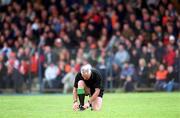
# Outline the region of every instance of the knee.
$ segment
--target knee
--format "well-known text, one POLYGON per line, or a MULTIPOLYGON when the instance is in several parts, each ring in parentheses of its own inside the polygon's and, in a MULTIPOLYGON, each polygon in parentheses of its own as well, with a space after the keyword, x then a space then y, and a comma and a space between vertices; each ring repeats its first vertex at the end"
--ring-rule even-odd
POLYGON ((84 89, 85 85, 85 84, 83 80, 80 80, 78 83, 78 87, 83 87, 84 89))
POLYGON ((101 110, 101 106, 95 105, 93 107, 94 112, 95 111, 100 111, 101 110))
POLYGON ((102 107, 102 98, 98 97, 93 103, 92 101, 92 107, 94 111, 100 111, 102 107))

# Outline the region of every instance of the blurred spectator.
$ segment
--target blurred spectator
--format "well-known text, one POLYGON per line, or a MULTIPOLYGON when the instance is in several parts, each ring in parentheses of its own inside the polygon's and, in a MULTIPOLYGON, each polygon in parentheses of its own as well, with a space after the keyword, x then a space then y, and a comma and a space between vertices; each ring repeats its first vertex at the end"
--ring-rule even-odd
POLYGON ((131 76, 127 76, 126 80, 124 84, 125 93, 126 92, 132 92, 134 89, 134 85, 133 80, 131 76))
POLYGON ((145 46, 142 47, 142 52, 140 58, 144 58, 146 62, 149 62, 150 60, 151 55, 150 54, 148 51, 148 48, 145 46))
POLYGON ((21 77, 25 83, 28 91, 30 92, 31 90, 31 78, 29 78, 29 73, 27 73, 31 71, 29 69, 29 65, 25 60, 21 60, 19 70, 17 70, 21 73, 19 73, 21 77))
POLYGON ((93 67, 96 67, 98 62, 97 54, 97 50, 95 49, 90 49, 90 51, 88 61, 93 67))
POLYGON ((75 77, 77 73, 78 72, 74 69, 76 68, 71 68, 71 71, 66 74, 62 79, 62 83, 64 84, 63 89, 63 93, 65 93, 65 95, 68 91, 68 90, 73 88, 73 84, 75 79, 75 77))
POLYGON ((12 67, 18 70, 20 61, 17 59, 16 54, 15 52, 11 52, 6 63, 6 66, 10 66, 8 65, 14 66, 12 67))
MULTIPOLYGON (((174 70, 180 81, 179 60, 178 51, 180 48, 180 29, 180 18, 178 5, 175 1, 163 0, 149 0, 145 1, 141 0, 127 0, 129 1, 121 0, 91 1, 87 0, 71 1, 60 0, 62 1, 52 0, 28 1, 24 0, 20 2, 19 0, 0 0, 0 55, 3 55, 3 68, 8 68, 9 64, 12 64, 15 69, 20 73, 22 66, 21 62, 24 61, 30 66, 28 78, 33 78, 38 73, 39 83, 40 85, 46 68, 52 63, 56 65, 60 64, 60 74, 57 81, 61 82, 62 77, 68 72, 72 66, 70 61, 75 59, 75 65, 78 69, 82 63, 86 63, 89 59, 93 66, 99 66, 100 62, 104 59, 107 68, 106 75, 110 88, 116 87, 117 80, 125 62, 129 61, 138 71, 142 68, 139 64, 140 58, 144 58, 149 69, 154 71, 147 75, 149 76, 143 76, 144 80, 149 80, 148 77, 152 80, 155 68, 150 59, 155 59, 157 63, 161 63, 167 66, 174 66, 174 70), (105 54, 100 54, 105 47, 105 54)), ((59 87, 62 85, 57 82, 59 87)), ((7 75, 3 75, 4 78, 7 75)))
POLYGON ((57 78, 59 69, 58 68, 57 66, 52 63, 49 65, 48 65, 45 71, 45 77, 43 81, 42 88, 42 90, 46 88, 53 88, 53 80, 55 80, 57 78))
POLYGON ((11 3, 11 0, 1 0, 0 4, 3 5, 7 5, 11 3))
POLYGON ((9 56, 11 52, 11 47, 10 49, 7 43, 4 43, 3 47, 0 52, 2 54, 7 57, 9 57, 9 56))
POLYGON ((96 67, 99 71, 101 74, 103 78, 103 86, 108 87, 105 85, 107 81, 107 66, 105 60, 106 59, 101 59, 99 63, 98 63, 96 67))
POLYGON ((176 55, 175 62, 173 68, 174 66, 174 70, 176 77, 175 82, 180 83, 180 50, 177 49, 176 51, 176 55))
MULTIPOLYGON (((134 40, 135 37, 134 34, 133 30, 130 28, 128 24, 124 24, 123 27, 122 35, 126 38, 130 40, 134 40)), ((133 17, 135 16, 130 16, 133 17)), ((131 15, 132 15, 132 14, 131 13, 131 15)), ((131 19, 132 19, 132 18, 131 17, 131 19)))
POLYGON ((138 62, 140 58, 140 55, 138 54, 136 49, 132 49, 131 54, 130 62, 135 66, 136 69, 138 66, 138 62))
POLYGON ((126 50, 122 44, 121 43, 118 47, 118 50, 115 55, 114 59, 114 63, 117 64, 118 67, 122 68, 124 64, 124 62, 129 61, 130 56, 128 52, 126 50))
POLYGON ((180 88, 180 84, 178 80, 177 79, 176 73, 175 72, 172 66, 168 66, 167 70, 168 70, 167 80, 166 91, 168 91, 179 90, 180 88))
POLYGON ((7 68, 7 73, 4 78, 5 82, 5 88, 14 88, 14 91, 17 93, 22 93, 23 91, 23 81, 24 81, 21 75, 20 76, 20 72, 14 67, 12 66, 14 65, 8 65, 7 68))
POLYGON ((30 66, 31 70, 30 68, 31 72, 32 79, 33 78, 37 76, 38 68, 38 58, 39 60, 38 53, 36 52, 31 56, 30 63, 31 61, 30 66))
POLYGON ((175 58, 176 55, 172 45, 168 45, 166 49, 166 54, 164 56, 164 64, 165 62, 168 66, 172 66, 174 64, 175 58))
POLYGON ((161 65, 160 63, 159 68, 156 73, 156 79, 155 88, 158 92, 159 91, 165 90, 166 81, 167 79, 168 71, 166 70, 164 65, 162 63, 161 65))
MULTIPOLYGON (((0 60, 0 89, 3 89, 5 88, 4 84, 5 85, 4 79, 4 75, 6 75, 6 68, 2 62, 0 60)), ((0 91, 1 94, 1 90, 0 91)))
POLYGON ((134 74, 135 70, 133 66, 134 65, 132 65, 127 62, 125 62, 123 68, 121 69, 120 76, 120 85, 122 88, 122 84, 123 86, 125 81, 130 81, 128 82, 133 81, 134 74), (126 79, 129 78, 128 80, 126 79))
POLYGON ((144 58, 140 58, 142 59, 139 59, 139 66, 136 71, 137 75, 136 74, 136 79, 134 80, 136 80, 138 85, 136 86, 140 87, 143 86, 147 86, 148 84, 148 76, 149 72, 147 67, 146 62, 144 58))
POLYGON ((154 85, 154 84, 156 80, 156 73, 158 69, 158 63, 156 59, 154 58, 152 58, 148 64, 149 75, 148 79, 149 77, 148 83, 149 81, 149 85, 154 85))
POLYGON ((45 68, 49 66, 48 65, 52 63, 55 64, 56 64, 58 60, 55 60, 55 54, 52 52, 51 47, 47 46, 45 48, 45 52, 44 56, 45 54, 45 59, 44 66, 45 68))

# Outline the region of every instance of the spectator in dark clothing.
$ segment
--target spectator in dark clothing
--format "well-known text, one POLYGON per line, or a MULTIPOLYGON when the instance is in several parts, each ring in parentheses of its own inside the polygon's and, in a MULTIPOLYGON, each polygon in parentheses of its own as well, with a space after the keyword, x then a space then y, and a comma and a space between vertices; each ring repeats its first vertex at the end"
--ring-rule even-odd
POLYGON ((23 91, 22 86, 23 88, 23 81, 24 81, 22 77, 20 75, 19 71, 11 65, 8 65, 7 70, 7 75, 4 77, 5 85, 6 88, 14 88, 14 91, 17 93, 22 93, 23 91))
MULTIPOLYGON (((6 68, 2 62, 0 60, 0 89, 6 88, 5 87, 4 84, 5 86, 4 78, 5 74, 6 76, 6 68)), ((1 94, 1 89, 0 91, 1 94)))
POLYGON ((180 83, 180 50, 176 50, 176 55, 175 62, 173 68, 174 66, 174 70, 177 80, 176 78, 175 82, 180 83))
POLYGON ((173 71, 174 69, 175 78, 174 82, 180 84, 180 50, 176 50, 176 55, 175 62, 173 68, 174 68, 173 71))
POLYGON ((51 47, 47 46, 45 48, 45 52, 44 57, 45 55, 45 60, 44 67, 47 67, 49 64, 54 63, 54 64, 57 63, 58 60, 54 60, 57 58, 55 58, 55 54, 52 52, 51 47))
POLYGON ((135 66, 136 69, 138 66, 138 62, 140 58, 140 56, 138 54, 136 49, 132 49, 131 54, 130 62, 135 66))
POLYGON ((148 64, 149 76, 148 84, 151 85, 153 85, 155 83, 156 79, 156 72, 158 69, 158 63, 156 59, 154 58, 152 58, 148 64))
POLYGON ((163 62, 163 57, 165 53, 165 48, 164 50, 163 44, 160 40, 158 43, 158 47, 156 47, 156 54, 155 54, 157 58, 157 61, 161 63, 163 62))
POLYGON ((101 74, 103 79, 102 82, 103 80, 103 86, 104 86, 107 80, 106 81, 107 77, 107 67, 105 61, 105 59, 102 59, 99 63, 96 68, 97 68, 97 71, 98 69, 101 74))
POLYGON ((132 80, 131 76, 128 76, 124 84, 124 88, 125 92, 132 92, 134 90, 134 86, 133 79, 132 80))
POLYGON ((168 66, 167 68, 168 72, 166 81, 167 83, 173 80, 174 81, 177 79, 176 76, 175 72, 172 66, 168 66))
POLYGON ((149 62, 150 60, 151 55, 150 54, 148 51, 148 48, 145 46, 142 47, 142 52, 140 56, 140 58, 144 58, 146 62, 149 62))
POLYGON ((16 93, 23 93, 23 85, 24 81, 22 76, 21 76, 19 71, 18 70, 14 68, 12 73, 12 77, 11 75, 14 85, 14 89, 16 93))
POLYGON ((135 80, 137 81, 138 87, 147 86, 148 82, 148 68, 147 68, 145 59, 141 58, 139 61, 139 66, 136 71, 137 75, 135 76, 137 76, 135 80))
POLYGON ((179 90, 180 88, 180 83, 177 82, 178 79, 175 72, 173 68, 173 66, 168 66, 167 71, 168 69, 167 81, 166 79, 167 83, 165 87, 166 91, 170 91, 168 92, 175 90, 179 90))

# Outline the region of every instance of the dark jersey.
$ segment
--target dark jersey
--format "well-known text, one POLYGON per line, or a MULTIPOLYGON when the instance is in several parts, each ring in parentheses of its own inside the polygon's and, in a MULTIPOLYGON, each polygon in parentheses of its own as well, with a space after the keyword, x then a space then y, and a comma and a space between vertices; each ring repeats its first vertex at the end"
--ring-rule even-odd
POLYGON ((97 71, 98 70, 93 69, 90 71, 92 72, 89 80, 84 80, 80 72, 78 72, 78 74, 76 76, 74 86, 76 88, 78 88, 78 81, 83 80, 88 88, 90 88, 91 95, 93 95, 94 91, 95 93, 95 88, 99 88, 100 90, 100 92, 98 96, 101 97, 103 96, 103 91, 104 91, 102 83, 103 81, 102 75, 97 71))

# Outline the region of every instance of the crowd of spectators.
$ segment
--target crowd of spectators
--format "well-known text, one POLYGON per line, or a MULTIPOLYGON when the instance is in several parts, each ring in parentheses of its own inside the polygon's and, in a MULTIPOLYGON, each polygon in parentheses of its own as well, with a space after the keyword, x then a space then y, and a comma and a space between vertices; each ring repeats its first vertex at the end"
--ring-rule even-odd
MULTIPOLYGON (((70 83, 74 82, 68 80, 74 78, 74 73, 78 72, 82 64, 89 63, 94 67, 100 70, 103 76, 105 88, 114 88, 123 87, 128 91, 132 91, 136 87, 154 87, 158 90, 164 90, 171 91, 179 88, 180 78, 180 25, 179 0, 172 1, 168 0, 1 0, 0 7, 0 89, 13 88, 17 92, 22 92, 24 85, 30 92, 32 87, 32 83, 37 79, 41 89, 48 88, 63 88, 63 83, 65 86, 65 77, 70 83)), ((66 93, 69 87, 66 84, 64 92, 66 93)), ((70 84, 71 88, 74 85, 70 84)))

